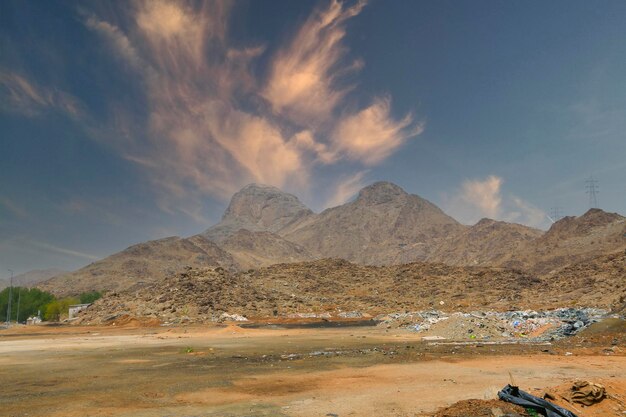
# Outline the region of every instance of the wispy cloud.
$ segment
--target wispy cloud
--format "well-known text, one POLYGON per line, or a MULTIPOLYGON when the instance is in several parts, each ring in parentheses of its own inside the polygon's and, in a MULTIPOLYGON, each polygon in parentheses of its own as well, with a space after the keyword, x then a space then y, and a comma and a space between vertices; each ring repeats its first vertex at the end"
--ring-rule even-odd
POLYGON ((36 241, 29 241, 29 243, 38 248, 43 249, 43 250, 70 256, 90 260, 97 260, 101 258, 101 257, 94 255, 54 245, 49 244, 44 242, 36 241))
POLYGON ((335 207, 345 203, 361 189, 364 187, 364 178, 368 171, 360 171, 350 176, 340 179, 338 183, 337 183, 331 196, 325 203, 325 207, 335 207))
POLYGON ((368 107, 354 114, 347 116, 340 121, 333 133, 333 144, 336 150, 351 159, 360 161, 367 165, 376 165, 388 157, 409 138, 420 134, 424 127, 420 124, 414 124, 411 114, 400 120, 395 120, 390 116, 391 108, 390 98, 378 98, 368 107))
POLYGON ((502 188, 504 181, 500 176, 491 175, 483 179, 469 179, 463 182, 460 187, 453 195, 444 197, 444 206, 447 212, 463 223, 473 224, 484 217, 523 224, 533 227, 546 227, 546 213, 520 197, 510 194, 503 193, 502 188))
POLYGON ((72 258, 86 259, 92 261, 101 259, 101 257, 91 254, 63 247, 27 237, 19 236, 14 236, 4 239, 0 239, 0 248, 5 250, 22 248, 32 252, 41 254, 41 252, 58 254, 68 256, 72 258))
POLYGON ((504 220, 506 221, 525 224, 530 226, 537 227, 545 226, 546 222, 546 213, 542 210, 518 197, 512 196, 511 199, 510 207, 506 213, 504 220))
POLYGON ((62 112, 72 118, 79 118, 84 112, 82 103, 76 97, 66 92, 56 88, 51 88, 39 85, 26 77, 17 73, 0 69, 0 109, 3 111, 19 113, 23 115, 31 117, 36 116, 47 110, 56 110, 62 112))
POLYGON ((21 219, 25 219, 29 217, 28 211, 20 205, 12 200, 8 198, 4 197, 0 197, 0 207, 3 207, 7 211, 17 217, 21 219))
POLYGON ((273 109, 304 125, 316 125, 327 120, 333 110, 345 96, 351 87, 338 87, 338 78, 353 70, 358 70, 363 64, 359 60, 341 66, 340 62, 347 50, 342 41, 346 33, 345 21, 359 14, 366 3, 360 0, 354 6, 346 8, 340 2, 333 0, 328 8, 317 10, 307 19, 288 46, 279 52, 273 60, 269 79, 261 94, 271 103, 273 109))
POLYGON ((502 178, 492 175, 483 180, 467 180, 462 185, 462 191, 460 196, 460 200, 476 208, 481 214, 493 218, 500 216, 502 200, 500 193, 500 189, 503 182, 502 178))
POLYGON ((117 58, 126 62, 139 78, 148 107, 148 118, 123 103, 111 98, 113 124, 120 133, 106 143, 118 148, 125 158, 144 167, 150 179, 160 192, 159 206, 166 211, 181 211, 200 222, 205 222, 201 212, 203 196, 210 195, 225 199, 244 184, 251 182, 266 183, 290 190, 309 189, 317 167, 349 160, 355 163, 356 176, 366 166, 378 164, 388 157, 409 138, 420 133, 422 128, 410 115, 396 120, 392 115, 390 97, 373 97, 369 106, 353 111, 335 111, 338 105, 351 103, 348 96, 356 85, 341 84, 343 76, 362 67, 360 59, 344 62, 348 51, 344 43, 346 21, 360 13, 366 3, 358 2, 349 8, 336 0, 315 11, 269 61, 268 79, 258 79, 250 68, 265 51, 264 45, 233 46, 228 35, 228 23, 231 11, 228 2, 168 2, 156 0, 138 2, 122 11, 132 24, 124 26, 84 13, 86 26, 100 35, 117 58))

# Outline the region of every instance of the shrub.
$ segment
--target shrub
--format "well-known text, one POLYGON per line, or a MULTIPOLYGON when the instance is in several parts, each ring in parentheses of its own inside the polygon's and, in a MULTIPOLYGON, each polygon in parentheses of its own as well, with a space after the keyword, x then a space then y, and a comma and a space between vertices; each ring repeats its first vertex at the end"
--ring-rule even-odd
POLYGON ((92 303, 102 297, 101 293, 97 291, 90 291, 92 292, 87 292, 80 294, 79 299, 81 304, 87 304, 92 303))

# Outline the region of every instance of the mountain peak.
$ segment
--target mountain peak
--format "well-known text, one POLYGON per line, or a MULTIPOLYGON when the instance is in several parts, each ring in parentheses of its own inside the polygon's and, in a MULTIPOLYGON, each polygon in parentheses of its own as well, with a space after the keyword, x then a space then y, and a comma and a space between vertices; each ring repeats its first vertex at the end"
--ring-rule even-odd
POLYGON ((604 210, 597 208, 591 208, 580 217, 581 220, 590 220, 592 219, 599 222, 604 223, 609 223, 618 220, 623 219, 624 217, 616 213, 605 212, 604 210))
POLYGON ((260 221, 269 211, 278 211, 277 215, 280 217, 287 215, 304 211, 310 212, 310 210, 295 196, 272 186, 261 184, 253 183, 245 186, 239 191, 234 194, 228 207, 224 215, 224 219, 234 216, 239 217, 244 216, 256 221, 260 221))
POLYGON ((578 236, 587 233, 594 228, 603 227, 608 227, 616 222, 622 221, 626 218, 616 213, 609 213, 597 208, 592 208, 579 217, 571 216, 567 216, 559 220, 552 225, 549 230, 547 236, 551 236, 557 238, 561 238, 564 236, 578 236))
POLYGON ((277 232, 284 227, 294 221, 313 213, 295 196, 285 192, 273 186, 253 183, 247 185, 233 195, 220 223, 208 229, 203 235, 211 240, 220 241, 232 235, 241 229, 245 229, 254 232, 262 231, 277 232))
POLYGON ((270 192, 283 193, 283 191, 276 187, 270 185, 258 183, 249 183, 240 189, 235 195, 241 193, 251 193, 266 192, 270 192))
POLYGON ((379 181, 363 188, 359 193, 357 201, 361 201, 378 204, 393 201, 408 195, 402 188, 395 184, 384 181, 379 181))

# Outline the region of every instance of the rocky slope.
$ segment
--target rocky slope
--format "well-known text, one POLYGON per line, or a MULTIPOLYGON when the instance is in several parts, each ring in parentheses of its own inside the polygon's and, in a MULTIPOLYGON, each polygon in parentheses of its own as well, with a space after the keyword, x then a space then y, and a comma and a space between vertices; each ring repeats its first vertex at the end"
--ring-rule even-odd
POLYGON ((440 262, 452 265, 492 265, 496 263, 502 258, 517 252, 519 248, 531 243, 543 235, 543 231, 521 225, 484 218, 474 225, 463 229, 460 233, 447 236, 432 252, 426 260, 433 262, 440 262))
POLYGON ((608 213, 598 209, 591 209, 580 217, 566 217, 553 224, 551 228, 544 234, 535 239, 526 241, 515 250, 504 254, 492 262, 505 267, 523 269, 538 274, 544 274, 571 264, 577 263, 620 250, 626 249, 626 218, 616 213, 608 213))
POLYGON ((460 234, 464 227, 433 204, 418 196, 409 194, 396 185, 386 182, 378 182, 361 190, 356 200, 337 207, 326 210, 319 214, 310 216, 295 223, 280 232, 285 239, 298 243, 318 257, 336 257, 363 264, 395 264, 427 259, 432 250, 448 236, 460 234))
POLYGON ((221 241, 220 246, 230 254, 231 254, 240 269, 259 268, 257 267, 267 266, 278 263, 289 263, 315 259, 305 248, 295 243, 287 241, 278 235, 270 232, 254 232, 244 229, 240 229, 239 231, 221 241))
MULTIPOLYGON (((345 312, 357 312, 373 316, 383 313, 437 309, 445 311, 459 311, 529 309, 548 309, 575 305, 614 308, 626 295, 626 283, 618 273, 597 279, 589 278, 583 287, 562 291, 570 277, 566 275, 551 276, 549 281, 519 272, 496 268, 470 267, 454 267, 441 264, 415 263, 382 267, 357 265, 341 260, 327 260, 277 265, 252 271, 232 274, 222 269, 189 270, 170 279, 148 284, 139 284, 123 292, 111 294, 100 300, 81 319, 83 323, 102 323, 123 315, 154 318, 169 322, 218 320, 226 314, 237 314, 252 318, 331 317, 346 317, 345 312)), ((619 258, 613 266, 620 268, 619 258)))
POLYGON ((609 254, 599 256, 557 269, 543 275, 541 279, 545 282, 547 294, 551 294, 551 298, 555 301, 570 299, 574 300, 573 305, 579 305, 583 303, 590 305, 600 305, 608 299, 614 300, 611 308, 616 312, 623 314, 626 312, 626 249, 609 254))
POLYGON ((201 236, 194 236, 189 238, 171 237, 137 244, 97 262, 71 273, 58 276, 39 284, 38 288, 49 291, 59 296, 74 295, 86 291, 96 290, 105 291, 125 289, 139 282, 154 282, 182 271, 186 267, 220 267, 230 270, 236 270, 236 263, 230 254, 220 248, 216 244, 201 236))

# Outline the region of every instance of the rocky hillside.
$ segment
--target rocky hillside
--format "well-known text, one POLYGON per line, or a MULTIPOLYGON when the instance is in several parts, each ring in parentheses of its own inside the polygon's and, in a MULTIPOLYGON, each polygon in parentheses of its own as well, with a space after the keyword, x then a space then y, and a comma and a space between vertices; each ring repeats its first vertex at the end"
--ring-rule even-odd
POLYGON ((71 273, 58 276, 39 284, 38 287, 60 296, 73 295, 86 291, 96 290, 105 291, 125 289, 139 282, 155 282, 181 271, 186 267, 220 267, 230 270, 236 270, 236 263, 231 255, 207 239, 201 236, 194 236, 189 238, 171 237, 137 244, 97 262, 71 273))
POLYGON ((510 223, 484 218, 474 225, 463 229, 460 233, 448 236, 432 251, 427 260, 433 262, 440 262, 452 265, 492 265, 496 263, 502 258, 517 252, 520 247, 524 247, 543 235, 543 231, 518 224, 510 223))
POLYGON ((222 240, 220 244, 222 248, 231 254, 240 269, 259 268, 257 267, 267 266, 278 263, 287 263, 304 261, 314 259, 314 257, 303 247, 295 243, 287 241, 278 235, 270 232, 253 232, 245 229, 241 229, 234 234, 222 240))
POLYGON ((459 311, 529 309, 548 309, 575 305, 614 308, 626 295, 626 282, 618 275, 607 275, 600 279, 588 278, 584 285, 575 288, 567 286, 568 275, 551 276, 549 280, 530 276, 520 272, 494 268, 472 267, 454 267, 441 264, 416 263, 394 266, 366 266, 353 264, 346 261, 329 259, 311 262, 277 265, 252 271, 232 274, 222 269, 189 270, 170 279, 148 284, 139 284, 123 292, 111 294, 96 303, 82 319, 83 323, 100 323, 122 315, 156 318, 168 322, 220 320, 225 314, 245 316, 249 318, 348 317, 386 313, 435 309, 446 311, 459 311))
POLYGON ((613 300, 612 307, 615 312, 626 312, 626 249, 606 255, 602 255, 560 268, 543 275, 541 279, 545 282, 547 293, 556 301, 570 299, 575 300, 575 304, 588 303, 600 305, 608 299, 613 300))
POLYGON ((626 249, 626 218, 616 213, 607 213, 599 209, 591 209, 580 217, 566 217, 553 224, 547 232, 536 239, 525 242, 515 250, 494 260, 494 264, 507 267, 523 269, 538 274, 544 274, 571 264, 577 263, 617 251, 626 249))
POLYGON ((418 196, 409 194, 396 185, 386 182, 378 182, 361 190, 356 200, 337 207, 326 210, 317 215, 313 215, 293 224, 281 232, 285 239, 295 242, 306 248, 317 257, 336 257, 363 264, 389 264, 404 263, 426 259, 435 247, 448 236, 460 234, 464 227, 433 204, 418 196))

